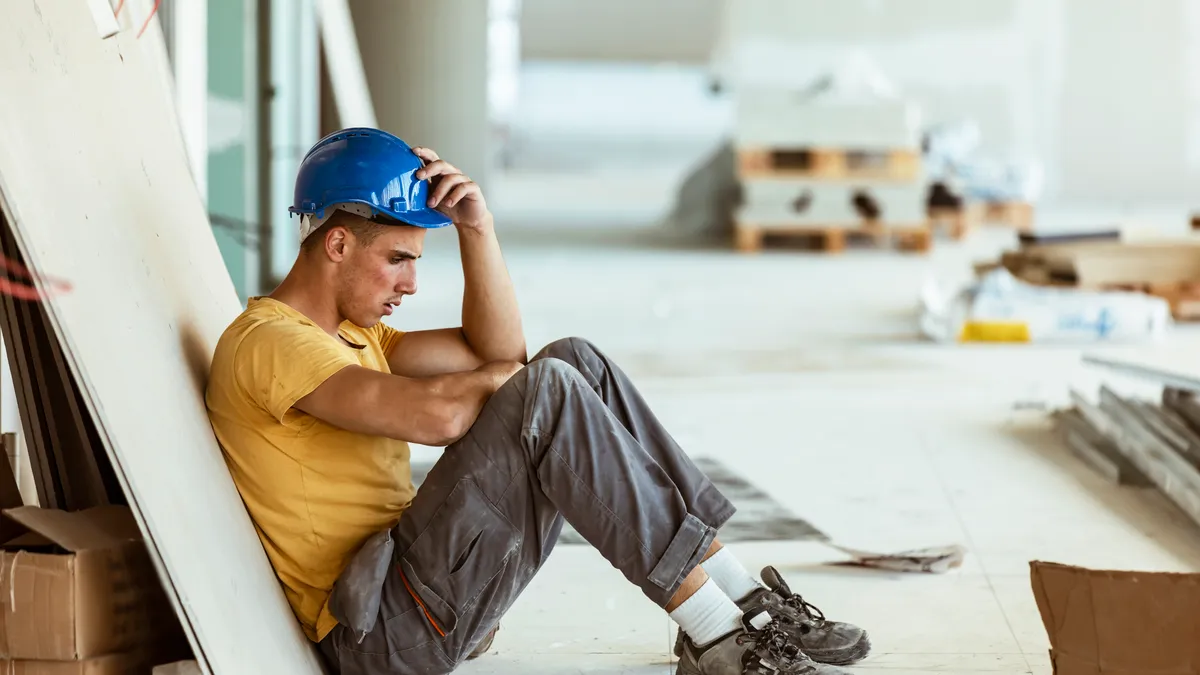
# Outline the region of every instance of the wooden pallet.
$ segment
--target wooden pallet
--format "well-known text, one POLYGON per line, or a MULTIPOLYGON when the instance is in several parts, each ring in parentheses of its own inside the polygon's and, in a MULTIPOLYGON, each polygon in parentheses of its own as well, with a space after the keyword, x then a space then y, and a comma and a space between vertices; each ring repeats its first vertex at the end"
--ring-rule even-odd
POLYGON ((920 151, 915 149, 883 150, 866 150, 819 148, 742 148, 737 151, 739 175, 744 178, 759 177, 791 177, 815 179, 865 179, 906 181, 919 179, 921 160, 920 151))
POLYGON ((928 223, 901 226, 873 223, 851 227, 790 226, 744 222, 738 221, 734 227, 734 244, 737 251, 744 253, 755 253, 761 251, 767 237, 805 238, 816 241, 816 250, 832 253, 844 251, 850 238, 867 238, 879 246, 891 239, 899 250, 925 252, 932 248, 933 233, 928 223))
POLYGON ((1019 231, 1026 232, 1033 230, 1034 208, 1032 204, 1021 202, 988 202, 984 206, 983 218, 985 222, 1005 224, 1019 231))

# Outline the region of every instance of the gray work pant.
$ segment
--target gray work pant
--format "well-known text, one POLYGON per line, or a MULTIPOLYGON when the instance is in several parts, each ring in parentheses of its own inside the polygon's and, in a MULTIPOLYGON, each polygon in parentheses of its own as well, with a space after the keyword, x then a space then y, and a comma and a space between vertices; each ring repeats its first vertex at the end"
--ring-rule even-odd
POLYGON ((573 338, 553 342, 490 398, 470 432, 445 450, 393 531, 395 558, 384 581, 376 626, 361 641, 341 624, 321 642, 321 653, 343 675, 415 674, 434 675, 452 672, 498 622, 544 563, 559 537, 564 518, 653 603, 664 607, 708 549, 720 528, 736 510, 672 439, 623 372, 589 342, 573 338))

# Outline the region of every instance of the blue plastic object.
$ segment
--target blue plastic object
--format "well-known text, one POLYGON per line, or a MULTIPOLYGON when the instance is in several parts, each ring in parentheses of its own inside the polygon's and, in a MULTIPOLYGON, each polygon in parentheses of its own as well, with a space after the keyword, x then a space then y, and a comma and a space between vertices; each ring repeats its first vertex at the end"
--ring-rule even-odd
POLYGON ((316 143, 302 160, 295 183, 294 202, 288 211, 294 214, 314 214, 318 218, 324 218, 326 208, 339 203, 357 203, 367 205, 372 213, 418 227, 435 228, 451 225, 453 221, 443 214, 427 206, 429 181, 415 178, 414 173, 423 166, 423 162, 402 139, 381 130, 369 128, 348 128, 328 135, 316 143))

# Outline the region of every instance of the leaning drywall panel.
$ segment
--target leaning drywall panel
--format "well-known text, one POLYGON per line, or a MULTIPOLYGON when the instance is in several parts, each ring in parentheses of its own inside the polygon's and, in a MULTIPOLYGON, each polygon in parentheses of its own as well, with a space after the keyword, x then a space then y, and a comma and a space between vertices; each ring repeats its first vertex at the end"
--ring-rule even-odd
POLYGON ((42 273, 67 277, 74 289, 47 300, 49 316, 124 487, 206 673, 321 673, 316 654, 291 616, 229 474, 205 413, 203 393, 212 350, 221 331, 239 310, 237 296, 221 259, 188 167, 173 113, 154 67, 130 30, 101 40, 85 3, 22 1, 11 3, 0 27, 0 88, 20 95, 0 97, 0 194, 28 263, 42 273))

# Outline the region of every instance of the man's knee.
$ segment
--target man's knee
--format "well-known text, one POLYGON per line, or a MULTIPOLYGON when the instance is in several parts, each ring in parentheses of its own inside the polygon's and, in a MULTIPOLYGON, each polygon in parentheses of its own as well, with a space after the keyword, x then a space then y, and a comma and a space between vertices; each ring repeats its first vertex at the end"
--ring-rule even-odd
POLYGON ((572 363, 553 356, 547 356, 530 362, 522 371, 526 379, 527 395, 543 398, 548 396, 557 399, 564 396, 575 387, 580 386, 586 389, 590 388, 580 372, 572 363))
POLYGON ((546 379, 565 380, 579 375, 578 371, 568 362, 556 356, 550 355, 533 360, 522 370, 533 383, 546 379))
POLYGON ((556 340, 548 344, 534 356, 531 362, 549 358, 555 358, 571 363, 577 361, 580 356, 597 353, 598 351, 594 344, 584 338, 576 337, 569 337, 556 340))

